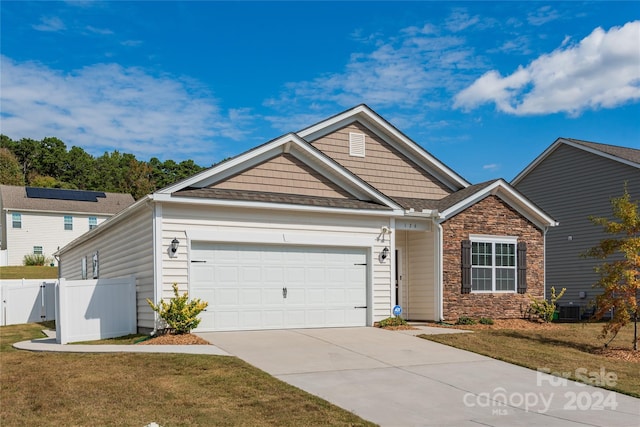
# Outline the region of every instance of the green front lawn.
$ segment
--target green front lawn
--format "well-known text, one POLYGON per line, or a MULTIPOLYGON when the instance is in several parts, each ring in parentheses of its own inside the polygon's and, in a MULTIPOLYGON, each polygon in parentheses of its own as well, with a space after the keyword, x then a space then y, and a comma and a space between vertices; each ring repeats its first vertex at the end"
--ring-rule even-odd
POLYGON ((610 345, 608 350, 603 348, 605 341, 599 337, 602 327, 602 323, 580 323, 578 324, 557 324, 541 325, 531 329, 510 329, 506 326, 486 327, 467 334, 421 335, 422 338, 478 353, 497 359, 536 370, 546 370, 562 375, 568 374, 570 379, 602 379, 602 372, 614 374, 617 378, 609 384, 607 388, 640 398, 640 351, 632 353, 633 325, 627 325, 610 345))
POLYGON ((15 342, 43 336, 40 331, 44 327, 40 324, 0 326, 0 426, 47 425, 120 425, 145 426, 154 421, 162 426, 263 425, 336 425, 349 426, 372 425, 351 413, 278 380, 234 357, 170 354, 131 354, 127 353, 105 354, 41 353, 14 350, 10 345, 15 342))

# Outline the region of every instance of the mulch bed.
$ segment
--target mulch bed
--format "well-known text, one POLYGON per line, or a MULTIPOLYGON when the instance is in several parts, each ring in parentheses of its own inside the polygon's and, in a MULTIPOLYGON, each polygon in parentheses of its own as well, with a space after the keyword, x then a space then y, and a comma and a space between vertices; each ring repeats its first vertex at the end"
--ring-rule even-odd
POLYGON ((202 338, 196 335, 192 334, 163 334, 150 339, 140 342, 139 345, 210 345, 210 343, 202 338))

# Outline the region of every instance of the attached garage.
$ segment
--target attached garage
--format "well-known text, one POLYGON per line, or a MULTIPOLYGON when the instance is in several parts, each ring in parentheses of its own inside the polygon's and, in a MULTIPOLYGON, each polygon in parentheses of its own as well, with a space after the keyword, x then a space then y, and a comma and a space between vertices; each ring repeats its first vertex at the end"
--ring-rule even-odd
POLYGON ((255 244, 239 244, 200 242, 194 241, 191 245, 190 274, 190 297, 203 299, 209 303, 207 310, 200 315, 201 321, 198 331, 207 331, 365 326, 367 322, 367 252, 365 248, 255 244))

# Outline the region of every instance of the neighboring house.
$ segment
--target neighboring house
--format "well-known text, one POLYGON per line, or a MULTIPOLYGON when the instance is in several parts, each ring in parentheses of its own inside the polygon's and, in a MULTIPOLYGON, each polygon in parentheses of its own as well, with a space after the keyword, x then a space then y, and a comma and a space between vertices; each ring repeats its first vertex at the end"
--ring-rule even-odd
POLYGON ((391 315, 394 305, 399 304, 406 319, 431 321, 454 320, 461 316, 502 318, 522 316, 530 302, 525 293, 542 298, 544 286, 544 234, 556 222, 501 179, 473 186, 363 104, 298 132, 285 135, 148 196, 60 250, 62 278, 79 279, 92 275, 85 269, 95 261, 99 277, 136 276, 139 330, 155 329, 157 320, 146 301, 172 297, 171 285, 178 282, 180 290, 210 303, 201 316, 200 331, 370 325, 391 315))
POLYGON ((611 198, 622 196, 625 185, 634 200, 640 199, 640 149, 608 145, 560 137, 511 181, 514 187, 559 222, 559 226, 548 232, 546 243, 547 253, 546 270, 547 296, 552 286, 559 292, 561 288, 566 288, 566 294, 558 301, 561 306, 581 307, 568 310, 566 316, 575 318, 591 311, 590 302, 601 290, 592 287, 598 280, 599 276, 593 269, 604 260, 580 257, 590 248, 609 235, 589 220, 590 216, 612 218, 611 198))
POLYGON ((52 256, 55 251, 90 230, 96 227, 110 217, 134 203, 133 197, 129 194, 110 193, 89 191, 0 185, 0 207, 1 247, 3 258, 3 265, 22 265, 24 256, 30 254, 41 254, 56 262, 52 256))

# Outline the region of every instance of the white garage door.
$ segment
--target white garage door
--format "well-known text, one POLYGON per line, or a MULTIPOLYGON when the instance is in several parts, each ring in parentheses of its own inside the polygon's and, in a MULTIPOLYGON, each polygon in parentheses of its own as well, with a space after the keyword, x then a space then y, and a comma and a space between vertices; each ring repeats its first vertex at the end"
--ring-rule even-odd
POLYGON ((209 303, 207 310, 200 315, 201 321, 198 331, 301 328, 322 327, 365 326, 367 309, 366 272, 366 249, 352 248, 313 247, 202 243, 193 241, 191 255, 190 297, 203 299, 209 303))

